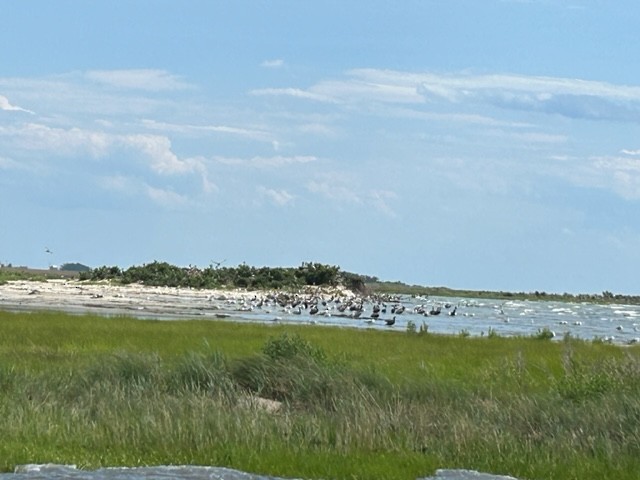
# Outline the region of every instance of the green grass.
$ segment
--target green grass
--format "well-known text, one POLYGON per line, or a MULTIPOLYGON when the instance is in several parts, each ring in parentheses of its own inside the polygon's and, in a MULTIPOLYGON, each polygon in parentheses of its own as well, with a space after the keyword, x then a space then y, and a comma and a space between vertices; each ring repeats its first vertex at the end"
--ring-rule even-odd
POLYGON ((290 325, 265 325, 216 321, 156 321, 46 313, 0 313, 0 469, 11 471, 16 464, 54 462, 86 467, 184 464, 226 466, 268 475, 299 478, 408 479, 431 474, 438 468, 467 468, 526 479, 635 479, 640 468, 640 349, 574 340, 554 342, 538 338, 480 338, 290 325), (278 413, 267 412, 244 400, 249 393, 284 402, 278 413))

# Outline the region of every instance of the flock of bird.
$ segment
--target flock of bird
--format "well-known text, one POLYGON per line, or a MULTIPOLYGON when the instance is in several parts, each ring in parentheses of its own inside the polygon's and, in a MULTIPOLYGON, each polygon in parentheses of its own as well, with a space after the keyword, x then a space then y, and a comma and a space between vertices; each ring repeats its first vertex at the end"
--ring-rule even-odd
MULTIPOLYGON (((507 311, 508 302, 498 303, 491 305, 478 304, 472 301, 459 300, 454 304, 441 299, 430 299, 426 297, 413 297, 414 302, 407 301, 407 297, 384 295, 359 296, 344 292, 330 294, 318 292, 311 293, 300 293, 296 294, 277 292, 263 294, 232 301, 240 304, 234 309, 241 311, 274 315, 271 320, 275 322, 284 321, 288 315, 304 315, 307 322, 314 324, 319 322, 319 317, 335 317, 361 321, 368 326, 379 325, 394 326, 401 315, 408 315, 407 323, 411 320, 415 321, 415 316, 435 317, 439 315, 453 317, 458 315, 468 317, 476 316, 469 307, 492 307, 493 313, 489 313, 494 320, 507 324, 516 320, 510 315, 516 312, 507 311)), ((564 320, 560 317, 556 323, 563 326, 579 326, 583 324, 582 320, 577 319, 571 322, 564 320)), ((638 325, 628 326, 619 325, 615 328, 618 334, 627 332, 629 328, 640 332, 638 325)), ((523 309, 516 315, 535 315, 531 309, 523 309)), ((604 336, 603 340, 611 342, 619 340, 612 335, 604 336)), ((639 343, 640 338, 627 339, 627 343, 639 343)), ((531 323, 536 322, 532 316, 531 323)), ((548 318, 544 320, 549 325, 548 318)), ((550 331, 555 336, 556 332, 550 331)))
MULTIPOLYGON (((397 316, 401 315, 406 311, 407 307, 399 297, 390 295, 361 296, 310 294, 269 293, 262 296, 255 296, 251 299, 244 299, 236 310, 248 312, 259 309, 263 312, 268 314, 274 311, 281 313, 297 315, 306 314, 312 318, 311 322, 316 323, 313 318, 318 317, 341 317, 351 319, 360 319, 364 322, 371 325, 379 321, 388 326, 395 325, 397 316)), ((453 316, 457 314, 458 306, 447 303, 434 302, 429 305, 425 304, 417 304, 410 311, 414 314, 429 316, 436 316, 442 314, 453 316)), ((277 316, 272 319, 278 321, 284 318, 277 316)))

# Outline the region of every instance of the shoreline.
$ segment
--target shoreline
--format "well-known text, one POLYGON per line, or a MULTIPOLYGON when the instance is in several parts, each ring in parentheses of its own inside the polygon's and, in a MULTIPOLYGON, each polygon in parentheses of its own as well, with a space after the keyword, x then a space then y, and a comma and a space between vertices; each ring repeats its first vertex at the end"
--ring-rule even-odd
POLYGON ((58 311, 74 314, 94 314, 105 317, 126 316, 143 320, 220 320, 257 323, 310 324, 335 327, 478 337, 491 336, 545 338, 560 341, 564 338, 600 341, 620 345, 635 345, 640 343, 640 307, 540 301, 505 301, 494 299, 481 300, 458 297, 418 297, 410 295, 362 296, 341 287, 307 287, 298 291, 229 289, 198 289, 186 287, 148 286, 140 284, 113 284, 109 281, 91 282, 74 279, 49 279, 45 281, 25 280, 12 280, 0 285, 0 311, 34 312, 39 311, 58 311))
MULTIPOLYGON (((140 318, 164 318, 171 319, 204 317, 214 319, 238 317, 253 310, 252 302, 259 298, 267 296, 275 297, 276 293, 238 289, 197 289, 177 287, 147 286, 139 284, 115 285, 107 281, 91 283, 73 279, 49 279, 44 281, 22 280, 9 281, 0 286, 0 309, 14 311, 49 310, 64 311, 72 313, 95 313, 107 315, 128 315, 140 318)), ((351 299, 357 297, 354 293, 342 288, 321 288, 313 287, 294 295, 309 297, 338 296, 343 299, 351 299)), ((276 319, 281 312, 266 308, 263 313, 276 319)), ((279 295, 289 295, 280 291, 279 295)))

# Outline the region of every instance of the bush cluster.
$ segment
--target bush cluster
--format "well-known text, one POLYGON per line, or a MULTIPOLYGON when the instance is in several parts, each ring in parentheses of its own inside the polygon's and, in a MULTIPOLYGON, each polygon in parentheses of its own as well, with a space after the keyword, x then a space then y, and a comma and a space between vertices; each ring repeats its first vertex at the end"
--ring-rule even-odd
POLYGON ((138 283, 154 286, 186 287, 197 288, 224 288, 275 289, 290 289, 308 286, 330 286, 345 285, 350 288, 360 288, 364 285, 358 275, 340 271, 340 267, 315 263, 303 262, 299 267, 255 267, 244 264, 234 267, 221 267, 212 265, 203 269, 194 266, 180 267, 164 262, 155 261, 141 266, 133 266, 124 270, 116 266, 102 266, 80 274, 80 279, 85 280, 97 281, 111 279, 125 284, 138 283))

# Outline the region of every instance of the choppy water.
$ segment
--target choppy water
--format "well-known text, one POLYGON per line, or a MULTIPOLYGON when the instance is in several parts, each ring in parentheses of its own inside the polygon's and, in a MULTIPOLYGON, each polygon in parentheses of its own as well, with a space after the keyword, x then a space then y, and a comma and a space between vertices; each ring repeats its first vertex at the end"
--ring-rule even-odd
POLYGON ((341 314, 332 306, 312 316, 304 309, 299 315, 285 309, 266 312, 262 309, 233 312, 242 319, 251 320, 318 324, 405 331, 410 321, 418 328, 424 324, 430 333, 457 335, 463 332, 472 336, 483 336, 493 331, 502 336, 531 336, 546 328, 555 333, 555 338, 560 339, 567 334, 577 338, 591 340, 596 338, 619 344, 640 343, 640 305, 600 305, 588 303, 569 303, 565 302, 481 300, 443 297, 423 299, 407 296, 397 297, 398 302, 389 302, 386 306, 387 311, 374 321, 370 318, 372 305, 367 306, 359 318, 354 318, 347 312, 341 314), (391 313, 392 305, 401 305, 406 308, 402 314, 391 313), (438 306, 442 308, 440 315, 428 315, 431 309, 438 306), (392 328, 386 325, 385 321, 395 316, 396 320, 392 328), (450 315, 456 307, 455 316, 450 315))
POLYGON ((557 340, 567 334, 586 340, 598 338, 616 344, 640 343, 640 305, 600 305, 589 303, 554 302, 546 301, 509 301, 447 297, 428 297, 398 296, 383 302, 363 301, 361 312, 339 311, 346 301, 322 300, 317 313, 313 314, 309 304, 306 308, 280 305, 273 300, 256 294, 236 292, 215 296, 206 291, 157 287, 130 287, 126 289, 99 291, 100 286, 85 286, 83 290, 98 289, 89 293, 63 296, 61 301, 56 295, 47 298, 45 287, 39 286, 42 292, 37 295, 22 293, 19 297, 0 294, 0 308, 10 310, 56 309, 76 313, 91 312, 109 316, 126 315, 139 318, 176 319, 198 318, 215 320, 222 319, 268 323, 293 323, 405 331, 410 321, 418 328, 424 325, 430 333, 455 335, 462 333, 474 336, 483 336, 492 331, 502 336, 531 336, 545 328, 554 332, 557 340), (381 307, 380 317, 374 320, 372 315, 374 304, 381 307), (429 311, 440 306, 440 315, 428 315, 429 311), (384 320, 390 320, 395 316, 394 326, 387 326, 384 320), (403 313, 393 313, 394 307, 404 307, 403 313), (455 316, 450 315, 455 309, 455 316))
MULTIPOLYGON (((24 465, 17 467, 14 473, 0 474, 0 480, 121 480, 161 480, 172 479, 195 480, 287 480, 282 478, 258 475, 220 467, 184 466, 168 466, 125 468, 105 468, 94 470, 81 470, 71 466, 47 464, 48 465, 24 465)), ((467 470, 438 470, 434 476, 422 478, 418 480, 517 480, 512 477, 495 475, 467 470)))

